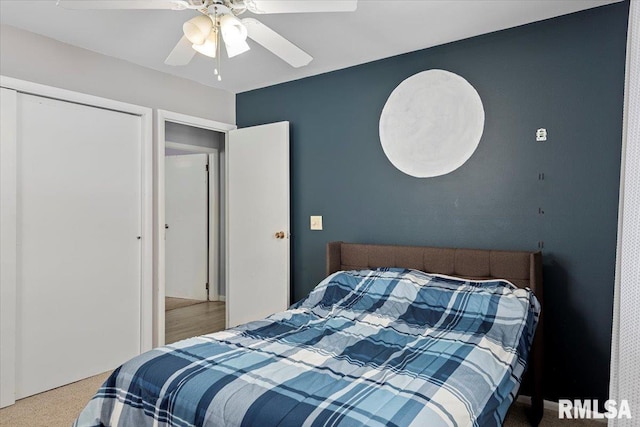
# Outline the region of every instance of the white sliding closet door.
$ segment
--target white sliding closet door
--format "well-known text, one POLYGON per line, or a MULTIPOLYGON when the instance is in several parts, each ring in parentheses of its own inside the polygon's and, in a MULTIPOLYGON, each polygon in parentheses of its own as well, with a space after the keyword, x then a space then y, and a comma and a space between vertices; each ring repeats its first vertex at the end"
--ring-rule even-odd
POLYGON ((15 398, 21 398, 109 370, 141 352, 141 234, 141 169, 142 125, 140 116, 35 96, 18 93, 16 134, 17 224, 15 367, 15 398))

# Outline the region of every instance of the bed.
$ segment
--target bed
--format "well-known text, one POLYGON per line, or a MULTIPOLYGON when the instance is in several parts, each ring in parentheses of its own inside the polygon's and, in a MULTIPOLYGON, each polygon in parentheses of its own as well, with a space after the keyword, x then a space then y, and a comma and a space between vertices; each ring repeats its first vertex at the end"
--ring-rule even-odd
POLYGON ((528 359, 534 407, 542 403, 540 391, 540 332, 540 304, 542 300, 541 253, 354 244, 335 242, 327 245, 327 277, 308 296, 285 311, 229 330, 190 339, 147 352, 123 364, 107 379, 76 420, 75 426, 374 426, 499 426, 518 391, 528 359))

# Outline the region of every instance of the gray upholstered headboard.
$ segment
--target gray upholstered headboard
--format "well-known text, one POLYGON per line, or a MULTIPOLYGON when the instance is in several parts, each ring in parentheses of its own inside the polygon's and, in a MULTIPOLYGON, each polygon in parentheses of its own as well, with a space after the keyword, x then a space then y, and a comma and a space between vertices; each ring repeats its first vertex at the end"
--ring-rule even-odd
MULTIPOLYGON (((377 245, 332 242, 327 244, 326 255, 326 275, 342 270, 351 270, 384 267, 394 267, 409 268, 434 273, 456 276, 471 279, 486 279, 495 278, 508 280, 519 287, 529 287, 543 305, 542 268, 542 252, 488 250, 413 246, 377 245)), ((529 387, 532 396, 533 424, 536 426, 542 416, 543 406, 542 383, 543 336, 543 324, 541 315, 530 356, 528 377, 529 387)))

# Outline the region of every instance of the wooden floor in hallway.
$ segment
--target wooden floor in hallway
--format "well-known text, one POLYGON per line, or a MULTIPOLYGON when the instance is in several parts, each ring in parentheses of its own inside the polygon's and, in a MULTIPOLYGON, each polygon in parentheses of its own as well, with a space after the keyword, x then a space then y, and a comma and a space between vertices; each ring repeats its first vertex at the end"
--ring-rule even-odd
POLYGON ((224 302, 216 301, 199 301, 181 300, 174 298, 168 298, 165 305, 167 309, 165 313, 165 343, 169 344, 192 337, 216 332, 225 329, 225 321, 226 315, 224 302))

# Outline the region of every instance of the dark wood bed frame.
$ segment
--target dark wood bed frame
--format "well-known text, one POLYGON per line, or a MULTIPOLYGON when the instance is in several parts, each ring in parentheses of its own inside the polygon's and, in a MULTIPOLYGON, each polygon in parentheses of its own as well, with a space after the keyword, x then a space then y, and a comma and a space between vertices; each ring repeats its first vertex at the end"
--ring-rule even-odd
MULTIPOLYGON (((339 242, 327 243, 326 256, 326 275, 332 274, 336 271, 385 267, 394 267, 409 268, 431 273, 451 275, 471 279, 505 279, 522 288, 528 287, 534 292, 542 307, 543 301, 542 260, 542 252, 508 251, 407 246, 358 244, 339 242)), ((531 394, 531 407, 530 420, 533 426, 537 426, 543 414, 542 377, 543 361, 543 318, 541 314, 530 353, 528 368, 521 389, 528 386, 531 394)))

